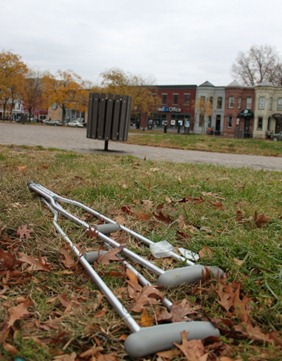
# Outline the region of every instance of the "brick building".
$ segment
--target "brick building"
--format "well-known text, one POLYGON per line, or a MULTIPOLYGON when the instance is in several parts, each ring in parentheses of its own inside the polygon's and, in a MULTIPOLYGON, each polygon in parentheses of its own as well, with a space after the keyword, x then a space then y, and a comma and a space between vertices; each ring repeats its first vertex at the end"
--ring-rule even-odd
POLYGON ((197 85, 157 85, 155 88, 156 93, 155 95, 159 97, 161 106, 152 114, 149 116, 145 115, 141 116, 141 127, 147 128, 151 119, 154 127, 162 127, 166 124, 168 128, 173 128, 182 127, 189 122, 190 128, 193 132, 194 126, 195 102, 197 85))

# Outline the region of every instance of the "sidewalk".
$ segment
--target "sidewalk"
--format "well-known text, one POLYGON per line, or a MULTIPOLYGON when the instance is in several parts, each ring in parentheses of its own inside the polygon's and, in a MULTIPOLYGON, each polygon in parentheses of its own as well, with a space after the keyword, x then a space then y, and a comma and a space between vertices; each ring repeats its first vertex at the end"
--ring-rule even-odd
POLYGON ((80 128, 57 127, 53 126, 21 124, 0 122, 0 144, 13 144, 17 145, 42 146, 48 148, 55 148, 75 151, 85 153, 96 154, 94 153, 113 155, 131 155, 143 159, 158 161, 164 161, 180 163, 202 163, 213 164, 231 167, 245 167, 275 171, 282 171, 282 157, 272 157, 245 155, 217 153, 197 151, 179 150, 175 149, 133 145, 117 142, 109 142, 109 150, 104 152, 104 141, 94 140, 86 138, 86 128, 80 128))

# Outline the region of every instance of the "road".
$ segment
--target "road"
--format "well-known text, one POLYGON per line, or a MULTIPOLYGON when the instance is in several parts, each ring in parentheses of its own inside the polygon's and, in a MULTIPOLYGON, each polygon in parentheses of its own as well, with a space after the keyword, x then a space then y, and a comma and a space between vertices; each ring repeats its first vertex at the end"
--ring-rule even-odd
POLYGON ((104 151, 104 141, 94 140, 86 138, 86 128, 74 128, 39 125, 22 124, 6 122, 0 122, 0 144, 15 145, 42 146, 48 148, 55 148, 75 151, 78 152, 96 154, 94 153, 117 155, 131 155, 143 159, 158 161, 165 161, 181 163, 203 163, 220 165, 230 167, 245 167, 275 171, 282 171, 282 158, 276 157, 230 154, 184 150, 134 145, 117 142, 109 142, 109 151, 104 151))

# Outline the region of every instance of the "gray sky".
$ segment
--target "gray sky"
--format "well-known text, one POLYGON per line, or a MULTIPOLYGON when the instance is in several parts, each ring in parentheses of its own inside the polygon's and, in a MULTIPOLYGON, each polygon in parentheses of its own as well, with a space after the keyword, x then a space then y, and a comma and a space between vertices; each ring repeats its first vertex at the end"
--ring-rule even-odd
POLYGON ((26 64, 35 70, 48 71, 54 74, 58 70, 72 70, 85 80, 89 80, 97 85, 101 79, 100 74, 112 68, 118 68, 128 73, 153 79, 156 84, 200 84, 207 80, 217 86, 229 84, 233 80, 231 76, 231 67, 240 51, 247 52, 252 45, 269 45, 275 48, 281 57, 282 51, 282 24, 281 20, 282 8, 282 0, 237 0, 233 1, 223 0, 79 0, 0 0, 1 15, 0 20, 0 51, 10 51, 19 55, 26 64))

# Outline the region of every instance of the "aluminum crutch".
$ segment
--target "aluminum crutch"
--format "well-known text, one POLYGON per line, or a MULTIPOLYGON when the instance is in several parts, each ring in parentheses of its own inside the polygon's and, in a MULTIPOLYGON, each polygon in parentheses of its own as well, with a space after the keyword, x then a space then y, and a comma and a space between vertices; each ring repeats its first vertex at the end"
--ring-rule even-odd
POLYGON ((79 261, 91 278, 106 297, 108 301, 127 325, 132 333, 127 338, 125 342, 125 349, 129 356, 134 358, 147 356, 151 354, 169 349, 173 347, 175 343, 181 343, 182 337, 181 332, 186 331, 188 340, 195 339, 203 339, 212 336, 218 337, 220 334, 218 329, 213 326, 209 321, 200 321, 178 322, 170 324, 165 324, 148 327, 140 327, 134 319, 121 303, 99 275, 90 264, 87 259, 74 244, 58 223, 59 212, 44 198, 44 202, 53 213, 53 223, 56 229, 78 257, 79 261))
MULTIPOLYGON (((58 202, 59 201, 76 206, 83 209, 88 212, 92 210, 81 203, 61 197, 44 187, 29 180, 28 185, 29 188, 40 195, 51 204, 52 208, 56 210, 65 217, 73 221, 77 224, 82 226, 85 229, 96 233, 97 237, 98 237, 113 247, 122 247, 122 252, 131 259, 141 264, 148 269, 158 275, 158 285, 163 287, 170 288, 175 287, 184 283, 189 283, 196 282, 202 279, 210 272, 215 275, 221 277, 224 273, 220 268, 213 266, 208 267, 200 265, 196 265, 185 267, 177 268, 165 271, 158 267, 152 263, 123 246, 100 231, 98 227, 92 227, 87 223, 64 209, 58 202)), ((114 227, 118 226, 116 223, 114 227)))

